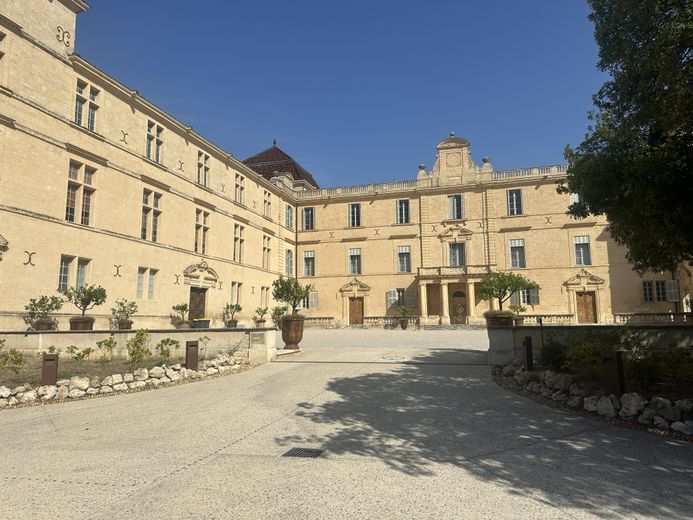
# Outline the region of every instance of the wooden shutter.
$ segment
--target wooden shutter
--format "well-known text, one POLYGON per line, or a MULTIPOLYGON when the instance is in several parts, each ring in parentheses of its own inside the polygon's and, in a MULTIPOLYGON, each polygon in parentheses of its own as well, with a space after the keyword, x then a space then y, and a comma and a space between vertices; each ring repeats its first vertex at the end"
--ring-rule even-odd
POLYGON ((679 299, 679 286, 677 280, 666 280, 666 301, 671 302, 677 302, 679 299))
POLYGON ((308 307, 311 309, 317 309, 318 307, 318 292, 316 291, 311 291, 309 294, 309 303, 308 307))
POLYGON ((516 293, 512 293, 510 299, 510 305, 520 305, 520 296, 518 292, 514 292, 516 293))
POLYGON ((389 309, 396 305, 398 300, 398 294, 396 289, 391 289, 386 292, 386 308, 389 309))
POLYGON ((539 289, 530 289, 529 294, 529 304, 532 306, 539 305, 540 301, 539 294, 539 289))

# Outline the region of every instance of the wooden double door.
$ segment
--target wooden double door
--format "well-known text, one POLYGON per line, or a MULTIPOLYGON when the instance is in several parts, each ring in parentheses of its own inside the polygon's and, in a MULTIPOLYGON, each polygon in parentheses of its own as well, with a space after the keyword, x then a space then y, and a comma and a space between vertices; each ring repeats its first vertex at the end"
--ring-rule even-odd
POLYGON ((597 323, 596 300, 595 292, 592 291, 588 292, 576 292, 576 306, 578 323, 597 323))
POLYGON ((349 297, 349 325, 363 325, 364 307, 364 297, 349 297))

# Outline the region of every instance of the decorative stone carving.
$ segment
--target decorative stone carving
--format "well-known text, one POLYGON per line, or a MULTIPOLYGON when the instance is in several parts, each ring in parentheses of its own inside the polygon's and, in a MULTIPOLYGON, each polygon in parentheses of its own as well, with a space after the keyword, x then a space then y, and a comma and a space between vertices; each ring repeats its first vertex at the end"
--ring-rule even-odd
POLYGON ((217 272, 212 268, 208 266, 207 262, 202 261, 201 263, 188 266, 184 271, 183 276, 185 285, 190 285, 198 287, 216 288, 219 281, 217 272))
POLYGON ((372 289, 368 285, 361 281, 356 278, 339 288, 341 293, 350 293, 354 294, 359 293, 368 292, 372 289))
POLYGON ((590 286, 600 286, 605 283, 604 279, 592 274, 585 269, 581 269, 579 273, 568 280, 563 284, 567 287, 580 287, 584 288, 590 286))

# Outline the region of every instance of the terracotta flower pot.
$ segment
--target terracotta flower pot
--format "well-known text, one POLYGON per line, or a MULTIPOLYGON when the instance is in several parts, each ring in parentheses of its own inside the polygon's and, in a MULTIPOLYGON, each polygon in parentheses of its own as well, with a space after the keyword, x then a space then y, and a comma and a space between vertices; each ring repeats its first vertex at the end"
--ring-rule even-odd
POLYGON ((238 322, 238 320, 234 319, 228 319, 230 320, 225 320, 225 327, 234 329, 237 328, 238 322))
POLYGON ((182 321, 178 323, 177 328, 180 329, 190 329, 191 327, 191 325, 189 321, 182 321))
POLYGON ((257 328, 264 328, 266 323, 266 320, 264 319, 260 319, 262 320, 255 320, 256 329, 257 328))
POLYGON ((408 318, 400 318, 400 325, 402 329, 402 330, 406 330, 408 326, 408 322, 409 322, 408 318))
POLYGON ((304 316, 298 315, 290 315, 284 317, 282 321, 282 339, 285 344, 285 349, 290 350, 298 350, 301 339, 302 341, 304 325, 304 316))
POLYGON ((93 330, 95 319, 91 317, 74 317, 69 320, 70 326, 70 330, 93 330))
POLYGON ((118 320, 117 324, 118 326, 118 330, 130 330, 132 329, 133 321, 128 319, 124 319, 126 320, 118 320))
POLYGON ((54 320, 50 318, 39 318, 32 323, 32 328, 37 331, 48 331, 56 329, 56 324, 54 320))

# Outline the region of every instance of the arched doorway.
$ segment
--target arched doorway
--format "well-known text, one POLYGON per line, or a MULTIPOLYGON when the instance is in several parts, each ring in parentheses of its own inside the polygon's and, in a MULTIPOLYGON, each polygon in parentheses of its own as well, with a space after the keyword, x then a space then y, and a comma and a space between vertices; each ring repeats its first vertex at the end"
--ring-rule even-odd
POLYGON ((467 324, 467 303, 466 292, 459 290, 453 292, 452 296, 450 299, 450 313, 451 323, 456 324, 467 324))

